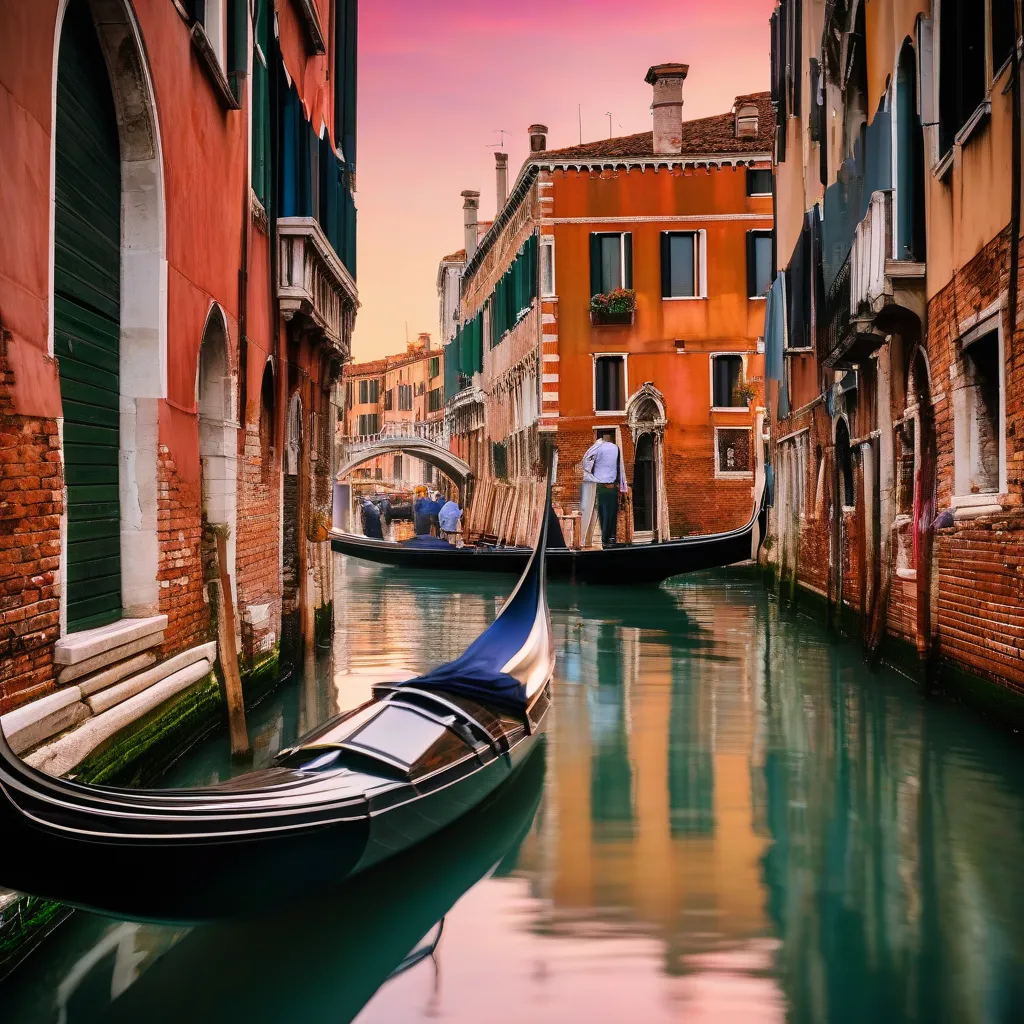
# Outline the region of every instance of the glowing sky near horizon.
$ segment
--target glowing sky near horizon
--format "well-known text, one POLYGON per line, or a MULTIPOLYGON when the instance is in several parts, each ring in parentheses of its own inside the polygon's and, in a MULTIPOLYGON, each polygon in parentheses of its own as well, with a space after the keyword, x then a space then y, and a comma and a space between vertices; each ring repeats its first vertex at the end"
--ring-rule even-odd
POLYGON ((463 245, 461 190, 472 188, 481 192, 481 219, 492 219, 495 205, 494 147, 502 140, 496 129, 506 129, 510 188, 528 151, 527 127, 536 121, 549 126, 548 148, 570 145, 583 141, 609 137, 609 110, 615 136, 651 129, 650 91, 643 78, 651 64, 674 61, 690 64, 684 91, 685 120, 728 111, 735 96, 769 87, 769 19, 775 0, 518 0, 514 3, 488 0, 370 0, 360 5, 358 203, 358 281, 361 302, 352 349, 357 361, 403 350, 406 338, 425 330, 438 337, 436 276, 439 259, 463 245))

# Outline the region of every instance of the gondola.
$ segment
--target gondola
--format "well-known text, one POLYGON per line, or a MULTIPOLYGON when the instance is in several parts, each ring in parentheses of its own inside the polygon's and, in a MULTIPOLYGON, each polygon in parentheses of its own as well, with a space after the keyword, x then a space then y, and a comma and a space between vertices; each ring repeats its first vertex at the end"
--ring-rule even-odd
POLYGON ((231 916, 251 908, 253 894, 292 899, 365 869, 437 832, 485 799, 530 756, 546 724, 554 659, 545 583, 546 522, 519 583, 493 623, 456 660, 408 681, 377 686, 370 702, 333 719, 278 755, 274 764, 213 787, 170 791, 116 789, 53 778, 27 765, 13 753, 0 732, 0 886, 129 919, 193 923, 231 916))
MULTIPOLYGON (((436 956, 443 976, 446 965, 443 920, 462 895, 484 877, 500 872, 530 829, 543 792, 545 750, 539 749, 513 778, 473 811, 421 844, 327 890, 302 905, 268 909, 267 916, 218 923, 192 931, 153 962, 99 1018, 108 1024, 144 1021, 200 1024, 236 1019, 251 1023, 288 1021, 338 1024, 355 1019, 381 986, 410 968, 432 974, 432 965, 415 966, 427 953, 436 956)), ((109 992, 112 987, 107 977, 86 980, 92 991, 109 992)))
MULTIPOLYGON (((616 585, 655 584, 678 575, 730 565, 756 558, 767 527, 767 492, 761 481, 752 516, 744 526, 721 533, 688 537, 661 543, 619 545, 608 549, 578 550, 567 548, 562 537, 553 530, 547 553, 548 572, 551 578, 579 583, 616 585)), ((531 556, 531 549, 523 547, 455 546, 439 543, 434 545, 402 544, 372 539, 339 531, 331 531, 332 550, 360 559, 410 570, 450 570, 489 573, 521 573, 531 556)))

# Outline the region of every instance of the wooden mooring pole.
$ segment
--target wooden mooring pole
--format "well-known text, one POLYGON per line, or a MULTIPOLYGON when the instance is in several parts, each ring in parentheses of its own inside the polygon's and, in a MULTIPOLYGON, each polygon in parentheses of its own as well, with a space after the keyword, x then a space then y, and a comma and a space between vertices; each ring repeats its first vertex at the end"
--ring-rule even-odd
POLYGON ((228 713, 231 750, 233 759, 244 760, 251 758, 252 753, 247 731, 240 673, 235 638, 235 618, 230 578, 227 571, 226 536, 222 530, 216 530, 216 536, 220 605, 220 613, 218 617, 218 639, 228 713))

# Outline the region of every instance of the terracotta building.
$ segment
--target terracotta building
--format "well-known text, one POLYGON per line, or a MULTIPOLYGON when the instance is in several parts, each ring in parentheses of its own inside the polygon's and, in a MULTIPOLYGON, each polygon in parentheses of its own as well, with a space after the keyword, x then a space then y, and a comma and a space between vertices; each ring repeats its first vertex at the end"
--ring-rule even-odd
POLYGON ((0 712, 52 694, 55 731, 94 713, 83 696, 104 682, 169 665, 211 666, 217 629, 215 534, 224 534, 244 671, 276 678, 278 660, 313 642, 314 615, 332 600, 331 563, 323 525, 329 517, 334 386, 348 352, 356 308, 354 208, 356 0, 234 2, 230 0, 2 0, 5 28, 0 44, 0 118, 6 142, 0 153, 0 203, 4 225, 0 254, 0 712))
POLYGON ((713 532, 745 523, 751 510, 756 409, 762 392, 763 360, 759 346, 772 270, 771 152, 773 116, 767 93, 738 97, 729 113, 691 121, 681 120, 686 65, 668 64, 649 69, 655 111, 653 132, 549 151, 544 125, 530 127, 531 151, 507 199, 503 197, 503 166, 498 162, 498 216, 476 247, 474 192, 467 197, 467 257, 461 288, 460 331, 448 348, 446 389, 453 451, 462 449, 482 480, 525 481, 534 476, 544 435, 559 449, 558 501, 565 510, 577 507, 582 479, 580 461, 600 428, 613 428, 624 451, 636 540, 713 532), (625 289, 625 311, 602 308, 601 297, 625 289))
MULTIPOLYGON (((444 401, 444 351, 433 347, 429 333, 421 333, 415 341, 409 343, 405 353, 367 362, 350 364, 344 368, 342 378, 343 407, 339 415, 338 441, 343 450, 380 433, 410 434, 440 443, 443 436, 444 401)), ((351 457, 342 456, 341 470, 352 465, 351 471, 340 474, 349 482, 378 482, 397 489, 407 489, 419 484, 437 484, 435 469, 411 453, 393 452, 377 455, 369 452, 364 460, 353 465, 354 449, 351 457)))
POLYGON ((876 653, 926 669, 929 678, 1002 706, 1024 691, 1022 632, 1024 561, 1024 447, 1024 308, 1021 303, 1019 4, 1003 0, 981 5, 883 2, 803 6, 786 1, 773 16, 772 93, 777 115, 775 180, 779 275, 771 294, 766 328, 776 492, 769 561, 792 593, 818 598, 876 653))

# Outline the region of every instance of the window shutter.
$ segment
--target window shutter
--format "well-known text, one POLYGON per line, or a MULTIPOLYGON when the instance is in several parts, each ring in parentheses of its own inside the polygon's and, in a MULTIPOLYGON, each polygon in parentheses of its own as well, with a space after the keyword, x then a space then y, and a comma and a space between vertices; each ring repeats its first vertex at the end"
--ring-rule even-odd
POLYGON ((662 298, 671 297, 671 268, 670 245, 670 233, 661 231, 660 238, 661 262, 661 278, 662 298))
POLYGON ((592 296, 601 292, 601 257, 600 234, 591 232, 590 237, 590 291, 592 296))
POLYGON ((623 287, 630 290, 633 286, 632 257, 632 236, 631 232, 624 232, 622 236, 623 256, 623 287))
POLYGON ((746 232, 746 239, 747 284, 747 297, 756 295, 756 266, 755 249, 756 245, 755 241, 756 235, 752 232, 746 232))
POLYGON ((708 294, 707 261, 707 232, 705 228, 698 231, 698 250, 696 254, 698 271, 697 292, 698 296, 702 298, 707 298, 708 294))

